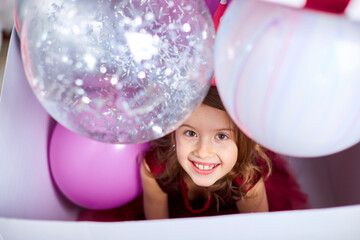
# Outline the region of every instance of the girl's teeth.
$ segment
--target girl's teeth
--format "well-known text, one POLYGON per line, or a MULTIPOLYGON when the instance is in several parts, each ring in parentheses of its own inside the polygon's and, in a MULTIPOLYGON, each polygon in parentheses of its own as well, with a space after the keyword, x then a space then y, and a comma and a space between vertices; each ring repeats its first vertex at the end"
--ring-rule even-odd
POLYGON ((217 164, 213 165, 203 165, 195 163, 194 164, 195 166, 201 170, 209 170, 214 168, 217 164))

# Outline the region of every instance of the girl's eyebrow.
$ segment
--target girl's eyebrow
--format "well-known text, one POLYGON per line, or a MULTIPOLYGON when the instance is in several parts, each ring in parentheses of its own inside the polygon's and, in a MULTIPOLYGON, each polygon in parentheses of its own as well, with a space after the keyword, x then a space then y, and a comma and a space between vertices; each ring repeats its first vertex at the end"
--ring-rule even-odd
MULTIPOLYGON (((215 131, 219 132, 224 131, 228 131, 235 132, 235 130, 231 128, 221 128, 219 129, 215 129, 215 131)), ((183 127, 187 127, 190 128, 195 129, 194 127, 188 124, 182 124, 179 128, 183 127)))
POLYGON ((235 132, 235 130, 231 128, 222 128, 220 129, 216 129, 216 131, 230 131, 235 132))
POLYGON ((182 124, 179 128, 183 127, 187 127, 195 129, 194 128, 194 127, 190 125, 186 124, 182 124))
MULTIPOLYGON (((213 130, 217 132, 226 131, 234 132, 236 131, 232 128, 222 128, 218 129, 213 130)), ((193 128, 191 129, 196 129, 196 128, 188 124, 183 124, 178 128, 184 127, 193 128)))

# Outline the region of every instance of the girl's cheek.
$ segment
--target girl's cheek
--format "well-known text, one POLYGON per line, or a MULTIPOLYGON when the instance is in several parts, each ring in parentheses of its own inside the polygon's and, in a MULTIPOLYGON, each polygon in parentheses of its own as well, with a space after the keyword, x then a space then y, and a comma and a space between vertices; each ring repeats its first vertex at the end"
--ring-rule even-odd
POLYGON ((235 144, 236 145, 233 140, 229 139, 225 140, 217 140, 215 141, 215 145, 219 147, 220 148, 226 148, 235 144))
POLYGON ((191 144, 195 142, 196 140, 196 138, 194 137, 190 137, 185 135, 181 135, 180 137, 179 135, 179 142, 183 143, 184 144, 191 144))

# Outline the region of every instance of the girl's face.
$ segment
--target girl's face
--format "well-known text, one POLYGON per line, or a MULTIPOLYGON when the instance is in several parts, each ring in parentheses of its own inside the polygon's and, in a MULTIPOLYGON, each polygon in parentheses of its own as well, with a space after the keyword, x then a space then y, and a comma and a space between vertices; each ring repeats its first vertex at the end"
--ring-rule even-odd
POLYGON ((203 104, 197 108, 187 121, 182 124, 175 132, 175 137, 177 157, 180 164, 195 184, 199 186, 208 187, 212 185, 221 178, 231 171, 237 161, 238 153, 238 149, 235 140, 235 127, 226 112, 203 104))

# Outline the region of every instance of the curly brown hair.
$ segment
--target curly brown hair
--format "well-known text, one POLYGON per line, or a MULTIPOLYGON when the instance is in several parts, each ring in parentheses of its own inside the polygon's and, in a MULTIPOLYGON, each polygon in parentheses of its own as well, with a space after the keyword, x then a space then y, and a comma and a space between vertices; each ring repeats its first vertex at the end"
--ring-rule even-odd
MULTIPOLYGON (((264 149, 259 145, 248 137, 233 123, 236 130, 236 141, 238 148, 238 158, 236 164, 230 172, 216 182, 211 186, 207 188, 209 192, 211 192, 217 201, 218 209, 219 211, 219 203, 233 200, 237 201, 244 197, 249 189, 257 183, 259 176, 266 179, 271 174, 271 162, 264 149), (235 180, 238 176, 242 179, 242 183, 238 185, 235 180), (258 163, 262 160, 262 164, 258 163)), ((177 155, 173 145, 172 136, 173 132, 161 138, 150 142, 150 152, 159 166, 166 166, 163 172, 159 174, 152 174, 154 178, 163 183, 167 188, 171 189, 178 188, 180 176, 184 176, 185 172, 180 165, 177 159, 177 155)), ((226 111, 223 105, 216 87, 212 85, 202 103, 214 108, 226 111)))

